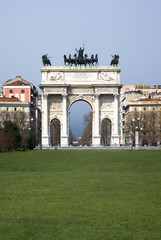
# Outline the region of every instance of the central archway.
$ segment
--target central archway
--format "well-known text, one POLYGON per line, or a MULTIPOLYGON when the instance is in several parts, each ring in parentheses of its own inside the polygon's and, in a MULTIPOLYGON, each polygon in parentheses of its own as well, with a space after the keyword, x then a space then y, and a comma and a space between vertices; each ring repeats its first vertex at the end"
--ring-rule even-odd
POLYGON ((92 120, 93 122, 92 108, 90 104, 86 101, 81 99, 79 100, 74 100, 70 106, 69 117, 69 144, 72 145, 77 144, 78 145, 91 145, 92 141, 92 120))

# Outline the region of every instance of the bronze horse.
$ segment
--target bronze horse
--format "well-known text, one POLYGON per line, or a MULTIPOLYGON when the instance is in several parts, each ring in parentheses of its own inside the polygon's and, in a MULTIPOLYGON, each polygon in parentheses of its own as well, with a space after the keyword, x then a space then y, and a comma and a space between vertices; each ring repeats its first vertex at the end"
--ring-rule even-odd
POLYGON ((45 66, 48 65, 46 66, 50 65, 51 67, 51 63, 48 57, 48 54, 46 54, 42 56, 42 61, 44 66, 45 66))
POLYGON ((87 54, 84 55, 83 53, 84 51, 84 47, 83 45, 83 50, 81 47, 78 51, 76 48, 76 52, 73 57, 75 58, 73 58, 72 59, 71 54, 69 54, 69 58, 66 57, 66 55, 64 55, 64 64, 70 66, 75 65, 75 66, 79 65, 79 66, 83 65, 87 66, 87 64, 90 66, 94 66, 94 62, 96 66, 98 63, 98 54, 95 55, 95 58, 93 54, 91 55, 91 59, 90 57, 89 59, 87 54))
POLYGON ((119 63, 119 55, 113 55, 115 56, 111 55, 113 58, 111 61, 110 65, 117 66, 119 63))

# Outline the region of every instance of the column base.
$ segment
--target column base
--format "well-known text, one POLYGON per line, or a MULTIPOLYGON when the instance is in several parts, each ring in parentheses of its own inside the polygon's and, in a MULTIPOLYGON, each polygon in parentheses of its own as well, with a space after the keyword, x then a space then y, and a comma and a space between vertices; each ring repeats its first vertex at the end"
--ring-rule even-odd
POLYGON ((113 137, 112 135, 111 144, 111 145, 116 146, 120 146, 120 136, 118 135, 114 135, 113 137))
POLYGON ((101 136, 99 135, 94 135, 92 139, 92 146, 96 146, 99 147, 100 145, 101 136))
POLYGON ((68 136, 61 136, 61 147, 68 147, 68 136))
POLYGON ((49 147, 49 136, 47 135, 43 135, 42 138, 42 146, 47 147, 49 147))

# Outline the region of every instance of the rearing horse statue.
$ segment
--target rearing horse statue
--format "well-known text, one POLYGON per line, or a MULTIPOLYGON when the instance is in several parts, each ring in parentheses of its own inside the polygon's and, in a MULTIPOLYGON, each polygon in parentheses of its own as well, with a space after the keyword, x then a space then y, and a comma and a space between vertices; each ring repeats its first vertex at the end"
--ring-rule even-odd
POLYGON ((111 55, 113 58, 110 65, 117 66, 119 63, 119 55, 113 55, 115 56, 111 55))

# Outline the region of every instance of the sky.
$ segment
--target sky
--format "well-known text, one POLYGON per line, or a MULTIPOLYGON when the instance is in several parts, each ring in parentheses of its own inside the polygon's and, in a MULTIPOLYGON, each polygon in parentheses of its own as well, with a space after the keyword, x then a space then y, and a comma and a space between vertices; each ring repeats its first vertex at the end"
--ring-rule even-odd
POLYGON ((75 48, 79 49, 85 43, 85 51, 89 56, 92 54, 98 54, 99 66, 109 66, 111 61, 111 55, 118 54, 120 58, 119 66, 121 69, 120 79, 122 84, 146 84, 152 86, 155 84, 161 84, 161 0, 117 0, 113 1, 109 0, 42 0, 0 0, 0 87, 8 80, 20 76, 24 79, 34 84, 39 90, 38 86, 41 82, 42 55, 48 53, 53 66, 64 66, 63 55, 75 54, 75 48))

